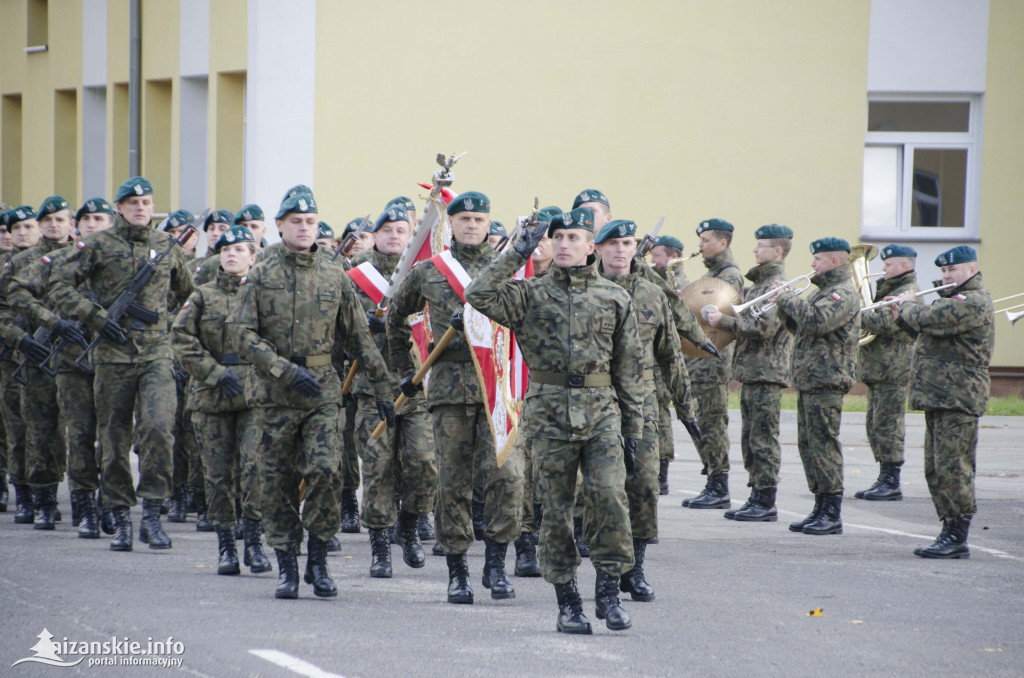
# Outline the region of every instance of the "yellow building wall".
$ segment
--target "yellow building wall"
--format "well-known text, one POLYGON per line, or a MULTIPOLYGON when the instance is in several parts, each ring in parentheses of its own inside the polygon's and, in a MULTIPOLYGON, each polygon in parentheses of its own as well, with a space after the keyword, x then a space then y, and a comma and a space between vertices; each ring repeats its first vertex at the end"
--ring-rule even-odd
POLYGON ((244 117, 247 52, 248 3, 244 0, 224 0, 211 3, 210 69, 208 121, 210 132, 208 175, 208 201, 212 208, 237 210, 242 204, 244 157, 244 117))

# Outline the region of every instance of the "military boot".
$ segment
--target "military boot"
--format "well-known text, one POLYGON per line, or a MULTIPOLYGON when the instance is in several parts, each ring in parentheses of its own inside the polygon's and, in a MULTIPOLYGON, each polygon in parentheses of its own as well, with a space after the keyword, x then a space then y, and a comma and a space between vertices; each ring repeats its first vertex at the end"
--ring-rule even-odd
POLYGON ((588 545, 583 541, 583 520, 582 516, 575 516, 573 520, 575 545, 581 558, 589 558, 590 552, 588 545))
POLYGON ((399 514, 398 523, 396 529, 399 545, 402 549, 404 562, 411 568, 422 568, 425 563, 425 554, 419 539, 417 528, 417 514, 402 510, 399 514))
POLYGON ((915 555, 929 559, 968 559, 970 555, 967 539, 970 525, 970 518, 962 518, 945 520, 943 528, 938 538, 930 545, 926 547, 919 547, 914 550, 915 555))
POLYGON ((817 519, 822 510, 824 495, 815 494, 815 500, 814 505, 810 514, 802 520, 795 522, 789 524, 789 531, 802 532, 804 526, 813 522, 817 519))
POLYGON ((307 546, 308 553, 304 579, 307 584, 312 584, 315 596, 328 598, 337 596, 337 588, 329 573, 327 565, 327 542, 323 541, 310 534, 307 546))
POLYGON ((35 505, 34 529, 41 530, 51 530, 55 529, 57 502, 57 485, 50 485, 34 489, 35 505))
POLYGON ((750 506, 735 513, 733 519, 737 521, 752 522, 777 522, 778 514, 775 504, 777 490, 776 486, 759 490, 754 490, 752 496, 753 500, 750 506))
POLYGON ((359 508, 358 501, 355 489, 343 489, 341 496, 341 533, 360 533, 359 508))
POLYGON ((477 542, 485 539, 485 503, 474 501, 471 502, 471 509, 474 538, 477 542))
POLYGON ((34 522, 35 512, 31 489, 28 485, 15 485, 16 503, 16 512, 14 518, 15 524, 31 524, 34 522))
POLYGON ((130 509, 127 507, 118 507, 111 510, 114 521, 114 531, 109 547, 111 551, 131 551, 133 546, 133 530, 130 518, 130 509))
POLYGON ((196 510, 196 532, 215 532, 214 527, 207 517, 208 507, 206 501, 205 492, 202 490, 194 489, 193 494, 196 510))
POLYGON ((577 588, 576 578, 567 583, 554 585, 559 609, 559 613, 556 627, 558 632, 573 634, 592 634, 592 627, 584 612, 581 598, 577 588))
POLYGON ((243 540, 244 536, 243 511, 240 497, 236 497, 235 502, 236 521, 233 530, 234 536, 236 540, 243 540))
POLYGON ((237 554, 236 542, 232 528, 222 530, 217 530, 217 534, 219 554, 217 568, 217 575, 236 575, 240 574, 240 569, 237 554))
POLYGON ((275 590, 275 598, 282 599, 298 599, 298 589, 299 581, 297 557, 298 547, 294 545, 284 550, 275 548, 275 554, 278 562, 279 580, 275 590))
POLYGON ((162 528, 160 512, 160 504, 162 500, 156 499, 143 499, 143 514, 140 526, 140 541, 149 545, 149 549, 160 550, 172 548, 172 541, 162 528))
POLYGON ((709 477, 706 491, 703 497, 698 496, 691 500, 686 508, 697 509, 710 509, 725 508, 730 506, 731 500, 728 489, 728 473, 720 473, 709 477))
POLYGON ((371 557, 370 576, 374 578, 392 578, 391 547, 386 528, 368 528, 371 547, 371 557))
POLYGON ((473 593, 470 582, 467 559, 466 554, 447 554, 446 558, 449 574, 449 582, 447 594, 448 602, 454 604, 473 604, 473 593))
POLYGON ((167 521, 174 523, 182 523, 186 522, 187 508, 187 487, 183 484, 174 488, 170 497, 167 515, 167 521))
POLYGON ((5 473, 3 476, 0 480, 0 513, 6 513, 9 499, 9 492, 5 473))
POLYGON ((669 460, 661 460, 659 464, 659 473, 658 477, 659 495, 669 495, 668 475, 669 465, 669 460))
POLYGON ((630 617, 622 607, 618 596, 619 590, 618 578, 597 568, 595 586, 595 614, 598 619, 605 619, 607 628, 611 630, 624 630, 631 627, 630 617))
POLYGON ((492 599, 498 600, 515 598, 515 591, 505 572, 505 562, 508 544, 496 542, 489 538, 485 538, 485 562, 482 580, 482 584, 484 588, 490 589, 492 599))
POLYGON ((822 508, 817 518, 804 526, 802 532, 811 535, 819 535, 842 534, 841 509, 842 493, 823 495, 822 508))
POLYGON ((735 515, 740 512, 748 510, 750 508, 757 497, 758 490, 752 488, 750 496, 746 502, 740 507, 727 509, 723 514, 726 519, 735 519, 735 515))
POLYGON ((901 501, 903 497, 900 487, 900 479, 901 467, 893 464, 881 464, 879 478, 871 488, 862 492, 855 493, 855 497, 873 501, 901 501))
POLYGON ((99 523, 96 508, 96 504, 94 493, 88 490, 78 490, 73 493, 73 496, 78 494, 77 499, 80 510, 80 522, 78 528, 78 534, 79 538, 88 539, 95 539, 99 538, 99 523))
POLYGON ((251 573, 256 574, 271 571, 272 565, 263 550, 261 538, 262 534, 262 524, 260 520, 250 519, 243 519, 245 532, 244 539, 243 564, 250 568, 251 573))
POLYGON ((654 601, 655 597, 653 589, 645 579, 644 563, 647 540, 633 539, 634 563, 633 569, 620 576, 619 590, 624 593, 630 593, 632 600, 644 602, 654 601))
POLYGON ((342 552, 342 546, 340 541, 336 535, 331 537, 331 538, 326 544, 327 551, 330 553, 342 552))
POLYGON ((421 542, 427 542, 435 540, 436 536, 429 513, 419 514, 417 520, 417 533, 421 542))
POLYGON ((708 493, 711 488, 711 476, 708 476, 705 486, 695 497, 683 499, 682 504, 683 507, 689 508, 691 503, 698 500, 702 500, 708 493))
POLYGON ((439 542, 435 542, 432 548, 432 555, 437 556, 445 556, 445 552, 444 552, 443 548, 439 542))
POLYGON ((113 535, 115 530, 115 520, 114 513, 112 509, 103 505, 102 498, 102 491, 98 491, 96 499, 97 509, 100 515, 100 526, 103 533, 109 535, 113 535))
POLYGON ((516 554, 515 575, 519 577, 540 577, 541 573, 537 555, 537 548, 533 541, 531 533, 524 532, 520 534, 519 538, 514 542, 516 554))
POLYGON ((72 517, 72 527, 78 527, 81 521, 80 508, 78 501, 79 498, 73 489, 70 493, 70 502, 72 517))

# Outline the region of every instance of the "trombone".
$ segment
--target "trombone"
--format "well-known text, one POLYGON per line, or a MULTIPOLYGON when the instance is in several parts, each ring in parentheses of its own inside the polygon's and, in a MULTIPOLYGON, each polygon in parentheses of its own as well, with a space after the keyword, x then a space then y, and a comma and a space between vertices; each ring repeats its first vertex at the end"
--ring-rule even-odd
MULTIPOLYGON (((892 305, 898 303, 899 299, 896 298, 875 303, 862 307, 861 311, 863 312, 892 305)), ((919 291, 913 295, 915 298, 932 292, 936 292, 954 287, 958 284, 955 283, 950 283, 919 291)))
POLYGON ((755 319, 760 317, 775 307, 775 301, 762 303, 787 289, 791 288, 795 293, 800 294, 810 287, 810 280, 816 273, 812 271, 775 287, 761 295, 740 305, 731 305, 734 314, 738 316, 749 311, 750 316, 755 319), (806 284, 798 288, 793 287, 802 281, 806 284))
MULTIPOLYGON (((1014 309, 1021 308, 1024 304, 1018 304, 995 312, 998 313, 1005 313, 1007 318, 1011 325, 1015 325, 1017 321, 1024 317, 1024 310, 1014 312, 1014 309)), ((1014 296, 1020 296, 1019 294, 1014 296)))

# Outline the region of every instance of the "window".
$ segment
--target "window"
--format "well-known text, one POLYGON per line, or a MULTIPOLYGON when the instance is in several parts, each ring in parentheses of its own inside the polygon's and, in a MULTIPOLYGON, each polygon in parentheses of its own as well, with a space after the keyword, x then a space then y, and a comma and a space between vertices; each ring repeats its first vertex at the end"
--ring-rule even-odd
POLYGON ((48 43, 48 0, 28 0, 26 7, 27 11, 26 20, 26 48, 30 51, 45 51, 45 47, 48 43))
POLYGON ((978 240, 977 210, 980 167, 980 100, 975 96, 934 98, 872 97, 868 103, 863 172, 862 238, 878 240, 978 240))

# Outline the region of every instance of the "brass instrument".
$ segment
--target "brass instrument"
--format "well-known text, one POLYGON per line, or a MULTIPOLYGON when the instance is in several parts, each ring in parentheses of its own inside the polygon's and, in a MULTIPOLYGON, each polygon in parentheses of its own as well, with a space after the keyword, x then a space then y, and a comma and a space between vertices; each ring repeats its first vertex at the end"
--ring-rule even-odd
POLYGON ((1005 311, 1007 318, 1011 324, 1011 326, 1016 324, 1017 320, 1024 316, 1024 310, 1012 313, 1009 309, 1005 311))
POLYGON ((775 302, 761 303, 766 300, 790 288, 798 295, 810 287, 810 278, 816 274, 813 271, 809 273, 777 286, 761 295, 742 304, 731 306, 734 315, 738 316, 749 311, 752 318, 758 318, 775 307, 775 302), (793 287, 802 280, 805 284, 797 289, 793 287))
MULTIPOLYGON (((957 283, 950 283, 919 291, 913 294, 915 298, 932 292, 936 292, 957 286, 957 283)), ((898 303, 899 299, 896 298, 886 301, 877 302, 861 308, 861 312, 889 306, 898 303)))
MULTIPOLYGON (((1007 300, 1019 297, 1024 296, 1024 292, 1011 295, 999 299, 993 300, 993 304, 997 304, 1007 300)), ((1008 308, 1017 308, 1023 304, 1017 304, 1015 305, 1008 308)))
MULTIPOLYGON (((852 247, 849 259, 851 267, 851 276, 855 287, 861 299, 862 311, 873 304, 873 296, 871 291, 870 280, 872 276, 868 269, 868 262, 877 257, 878 253, 878 248, 872 245, 859 245, 852 247)), ((869 344, 875 339, 875 335, 861 330, 858 345, 863 346, 869 344)))
MULTIPOLYGON (((687 306, 694 315, 706 336, 720 351, 735 339, 734 334, 719 327, 713 327, 707 322, 704 311, 709 306, 717 308, 724 314, 733 316, 732 305, 741 301, 740 294, 731 284, 716 278, 702 278, 685 287, 680 294, 687 306)), ((692 357, 710 357, 709 353, 698 347, 688 340, 680 336, 683 354, 692 357)))
POLYGON ((684 257, 679 257, 668 262, 666 266, 666 280, 673 286, 677 293, 681 293, 686 286, 680 282, 685 281, 690 284, 683 270, 683 264, 687 261, 701 254, 697 251, 684 257))

